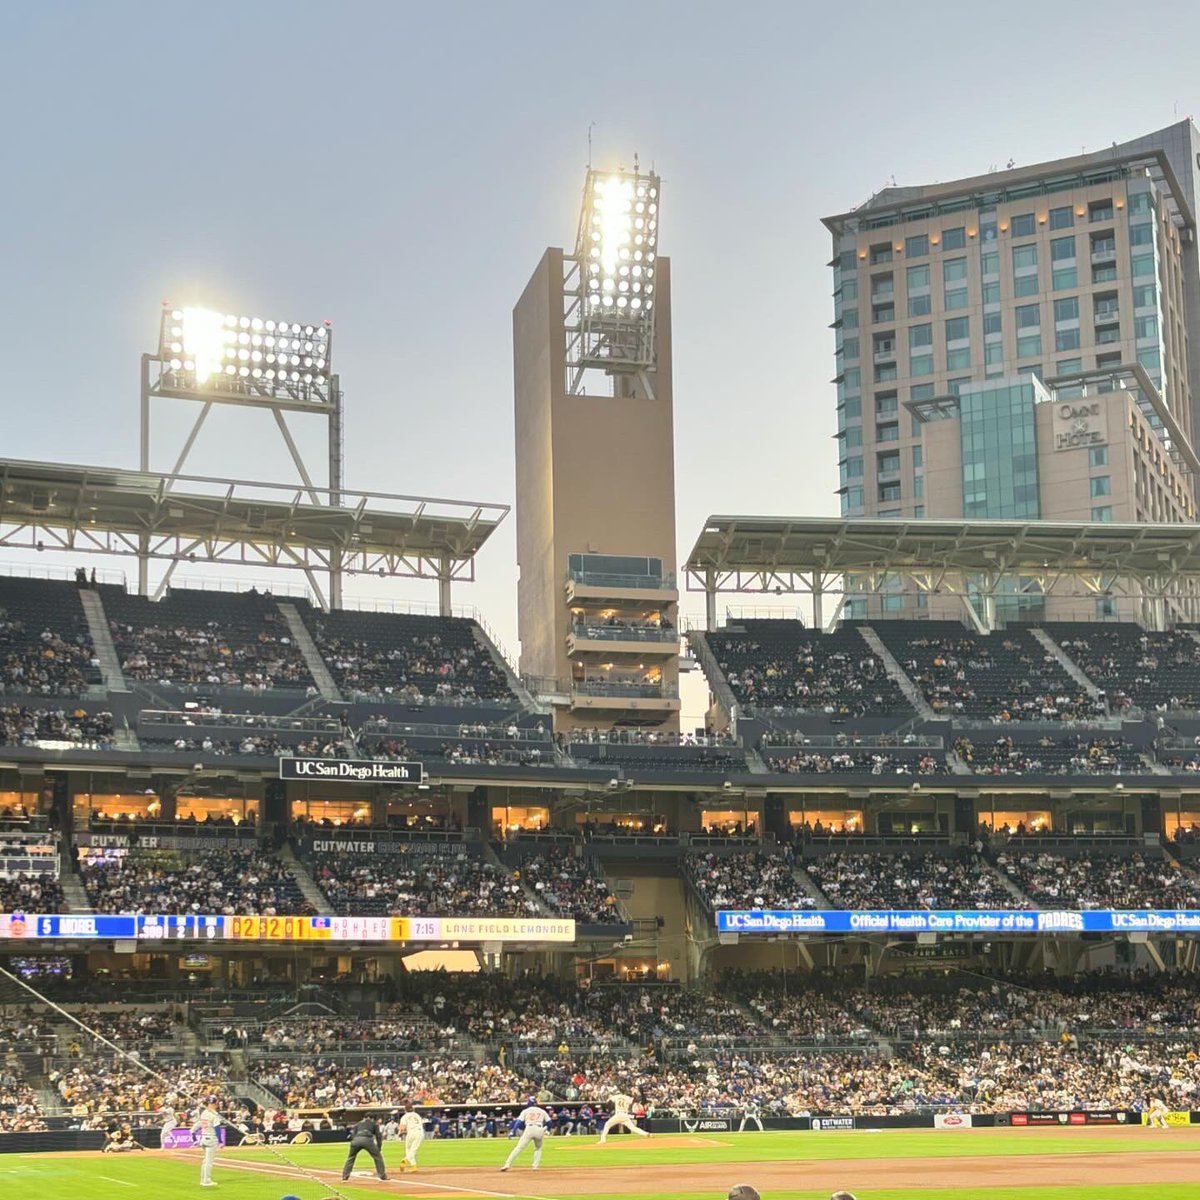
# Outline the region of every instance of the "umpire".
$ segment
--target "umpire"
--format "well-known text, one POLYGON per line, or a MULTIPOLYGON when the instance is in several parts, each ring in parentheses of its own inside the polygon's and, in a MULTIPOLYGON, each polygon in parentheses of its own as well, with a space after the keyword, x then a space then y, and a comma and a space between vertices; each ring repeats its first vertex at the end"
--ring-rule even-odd
POLYGON ((388 1180, 385 1164, 381 1152, 382 1137, 379 1126, 375 1119, 368 1117, 349 1128, 350 1142, 348 1156, 343 1168, 342 1181, 348 1180, 359 1152, 366 1151, 372 1158, 379 1180, 388 1180))

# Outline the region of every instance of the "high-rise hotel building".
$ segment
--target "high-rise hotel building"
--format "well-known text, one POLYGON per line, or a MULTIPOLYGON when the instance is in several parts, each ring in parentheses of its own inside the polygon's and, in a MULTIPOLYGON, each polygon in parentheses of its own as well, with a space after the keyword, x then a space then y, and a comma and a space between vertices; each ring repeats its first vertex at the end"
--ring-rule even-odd
MULTIPOLYGON (((854 211, 824 220, 832 235, 840 501, 845 517, 1032 519, 1108 522, 1195 521, 1198 463, 1193 446, 1200 349, 1189 354, 1190 333, 1200 329, 1200 269, 1193 212, 1200 181, 1200 135, 1189 121, 1111 150, 929 186, 888 188, 854 211)), ((916 598, 897 595, 887 607, 904 611, 916 598)))

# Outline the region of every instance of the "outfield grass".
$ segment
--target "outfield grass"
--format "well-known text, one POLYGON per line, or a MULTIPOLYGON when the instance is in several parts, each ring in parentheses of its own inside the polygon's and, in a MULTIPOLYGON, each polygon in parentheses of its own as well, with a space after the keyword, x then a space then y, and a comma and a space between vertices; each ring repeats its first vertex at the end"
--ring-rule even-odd
MULTIPOLYGON (((1149 1131, 1119 1137, 1086 1131, 971 1131, 951 1132, 915 1131, 745 1134, 717 1137, 712 1145, 684 1145, 624 1138, 602 1150, 593 1139, 551 1139, 546 1146, 541 1173, 518 1169, 507 1175, 485 1175, 462 1186, 438 1184, 439 1172, 469 1167, 497 1168, 512 1144, 504 1140, 427 1142, 420 1153, 421 1174, 416 1177, 397 1175, 395 1187, 356 1183, 334 1185, 355 1200, 401 1195, 429 1184, 449 1200, 494 1197, 506 1200, 564 1200, 573 1196, 570 1169, 635 1168, 640 1164, 688 1167, 717 1163, 729 1169, 714 1171, 714 1191, 638 1191, 647 1200, 723 1200, 724 1189, 734 1182, 754 1182, 753 1171, 738 1171, 739 1163, 779 1163, 795 1167, 796 1190, 765 1190, 764 1200, 828 1200, 828 1191, 805 1190, 803 1163, 820 1161, 994 1156, 1010 1162, 1023 1155, 1062 1155, 1068 1172, 1071 1154, 1120 1154, 1152 1151, 1200 1153, 1200 1130, 1173 1130, 1161 1136, 1149 1131)), ((221 1187, 211 1192, 198 1187, 198 1162, 192 1157, 167 1157, 155 1152, 130 1155, 0 1155, 0 1196, 19 1200, 161 1200, 176 1196, 219 1197, 223 1200, 278 1200, 289 1192, 305 1200, 323 1200, 329 1193, 318 1179, 253 1174, 229 1164, 252 1160, 288 1171, 284 1158, 304 1170, 333 1171, 341 1167, 345 1149, 340 1145, 286 1146, 276 1153, 260 1148, 219 1153, 215 1173, 221 1187)), ((1199 1200, 1200 1173, 1195 1183, 1064 1186, 989 1186, 983 1177, 975 1187, 923 1189, 915 1179, 909 1187, 855 1190, 861 1200, 1199 1200)), ((579 1200, 631 1200, 628 1191, 612 1196, 588 1196, 579 1200)), ((384 1155, 395 1163, 400 1157, 398 1145, 388 1145, 384 1155)), ((529 1151, 518 1167, 529 1165, 529 1151)))

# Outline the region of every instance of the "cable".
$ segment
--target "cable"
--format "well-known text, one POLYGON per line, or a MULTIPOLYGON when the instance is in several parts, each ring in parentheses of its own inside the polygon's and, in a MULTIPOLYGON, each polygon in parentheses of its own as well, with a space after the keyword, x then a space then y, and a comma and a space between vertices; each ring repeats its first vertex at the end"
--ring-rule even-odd
MULTIPOLYGON (((173 1089, 175 1084, 170 1078, 146 1064, 137 1054, 127 1051, 90 1027, 4 967, 0 967, 0 976, 18 985, 40 1002, 141 1070, 161 1081, 173 1089)), ((334 1196, 342 1200, 353 1200, 348 1195, 336 1187, 324 1181, 313 1172, 293 1161, 275 1147, 264 1141, 261 1147, 325 1192, 325 1196, 334 1196)), ((235 1127, 244 1135, 247 1131, 242 1127, 235 1127)))

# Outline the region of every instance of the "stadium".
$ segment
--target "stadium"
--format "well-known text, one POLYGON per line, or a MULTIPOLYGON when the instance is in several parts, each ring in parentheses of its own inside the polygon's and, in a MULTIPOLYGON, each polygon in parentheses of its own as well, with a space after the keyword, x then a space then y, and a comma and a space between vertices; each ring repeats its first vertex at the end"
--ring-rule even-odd
MULTIPOLYGON (((0 579, 0 1181, 22 1196, 185 1195, 210 1184, 247 1200, 421 1196, 718 1198, 743 1181, 768 1197, 1185 1200, 1200 1175, 1200 538, 1186 322, 1200 292, 1191 179, 1169 138, 1102 152, 925 189, 892 189, 826 223, 833 241, 842 516, 715 512, 677 548, 671 262, 658 245, 664 182, 652 168, 587 167, 574 245, 546 248, 512 310, 516 504, 360 490, 346 483, 344 359, 330 322, 166 304, 147 318, 138 469, 0 458, 0 547, 40 559, 0 579), (985 222, 1012 236, 1066 270, 1067 217, 1087 227, 1093 357, 1028 368, 1030 334, 982 342, 979 379, 955 379, 957 260, 944 259, 946 356, 921 379, 930 258, 978 237, 970 279, 989 293, 985 222), (301 483, 190 474, 186 464, 209 414, 269 413, 301 483), (507 655, 484 616, 458 608, 486 543, 505 522, 515 524, 519 658, 507 655), (427 580, 428 606, 361 606, 348 583, 427 580), (170 471, 152 469, 152 426, 166 404, 190 413, 170 471), (323 421, 323 461, 310 463, 289 422, 323 421), (235 574, 234 588, 178 582, 193 567, 235 574), (704 723, 687 727, 684 690, 705 693, 704 723), (902 270, 910 320, 895 316, 902 270)), ((1023 243, 1002 262, 1006 301, 1038 262, 1023 243)), ((1079 305, 1045 332, 1065 354, 1081 347, 1079 305)))

